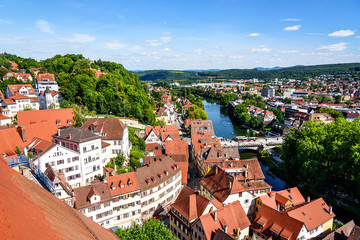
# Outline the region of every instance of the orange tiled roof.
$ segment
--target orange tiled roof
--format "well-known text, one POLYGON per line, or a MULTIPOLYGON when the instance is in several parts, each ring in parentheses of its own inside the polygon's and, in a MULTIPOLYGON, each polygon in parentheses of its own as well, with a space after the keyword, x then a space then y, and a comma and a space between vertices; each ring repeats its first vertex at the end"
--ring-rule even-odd
POLYGON ((84 124, 81 128, 84 129, 88 129, 95 132, 100 133, 101 131, 102 135, 101 136, 103 140, 122 140, 124 132, 127 127, 120 119, 116 118, 89 118, 84 124))
POLYGON ((112 197, 132 192, 139 191, 140 189, 139 185, 137 181, 136 176, 134 172, 128 172, 130 173, 125 173, 118 175, 112 176, 105 178, 110 189, 110 192, 112 197))
POLYGON ((24 87, 28 89, 29 94, 35 95, 36 94, 31 84, 18 84, 16 85, 8 85, 7 87, 9 90, 12 96, 13 96, 17 93, 18 93, 21 88, 24 87))
POLYGON ((216 230, 220 229, 225 232, 225 224, 227 227, 226 233, 234 237, 237 232, 237 229, 243 230, 245 228, 250 226, 251 224, 242 207, 241 206, 239 201, 234 202, 229 204, 222 208, 218 209, 213 212, 204 215, 200 217, 200 221, 203 227, 205 235, 207 239, 211 239, 216 230), (214 212, 217 212, 216 221, 215 216, 214 212))
POLYGON ((1 214, 0 221, 0 230, 2 239, 25 239, 29 240, 42 239, 76 239, 119 239, 114 233, 100 226, 82 214, 73 209, 42 188, 7 166, 0 156, 0 193, 0 210, 1 214))
POLYGON ((50 73, 39 73, 37 77, 37 81, 42 81, 43 79, 47 79, 51 82, 54 82, 55 81, 55 77, 54 74, 50 73))
POLYGON ((67 123, 72 121, 74 117, 73 111, 70 107, 66 109, 57 109, 37 110, 25 111, 21 111, 17 113, 18 125, 28 126, 31 125, 41 123, 48 123, 57 127, 58 128, 64 127, 68 127, 70 125, 67 123), (57 124, 60 123, 60 125, 57 124))
POLYGON ((259 197, 261 200, 263 205, 266 205, 274 209, 277 209, 276 198, 277 195, 285 196, 284 197, 292 202, 292 206, 296 206, 305 202, 305 200, 301 193, 300 192, 297 187, 293 187, 295 188, 291 188, 276 192, 275 191, 269 192, 268 193, 264 195, 259 197))

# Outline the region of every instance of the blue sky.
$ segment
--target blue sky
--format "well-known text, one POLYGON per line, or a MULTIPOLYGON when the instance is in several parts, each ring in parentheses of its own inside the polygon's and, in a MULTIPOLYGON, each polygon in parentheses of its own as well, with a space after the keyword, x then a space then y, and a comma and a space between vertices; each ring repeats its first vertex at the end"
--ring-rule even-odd
POLYGON ((0 0, 0 50, 26 57, 30 57, 40 60, 59 54, 80 53, 86 57, 94 60, 98 59, 114 61, 122 64, 130 70, 165 69, 220 69, 307 65, 352 62, 360 62, 360 0, 207 0, 169 0, 165 1, 155 0, 150 1, 138 0, 105 0, 101 1, 83 0, 72 1, 68 0, 47 1, 37 0, 0 0))

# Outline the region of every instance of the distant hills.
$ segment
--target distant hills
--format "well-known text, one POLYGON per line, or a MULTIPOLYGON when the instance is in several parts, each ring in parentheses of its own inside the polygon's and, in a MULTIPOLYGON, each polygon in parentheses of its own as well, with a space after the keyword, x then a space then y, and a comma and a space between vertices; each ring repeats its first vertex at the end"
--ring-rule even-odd
POLYGON ((189 70, 185 71, 171 70, 152 70, 136 72, 141 81, 178 81, 188 83, 199 80, 209 80, 214 81, 218 80, 220 81, 232 79, 249 79, 256 78, 262 80, 268 80, 276 78, 288 78, 303 80, 307 80, 308 78, 323 75, 332 75, 344 78, 344 77, 352 75, 357 81, 360 74, 360 63, 345 63, 341 64, 331 64, 321 65, 305 66, 299 65, 291 67, 283 67, 265 68, 259 67, 252 69, 233 69, 221 70, 217 69, 203 70, 189 70))

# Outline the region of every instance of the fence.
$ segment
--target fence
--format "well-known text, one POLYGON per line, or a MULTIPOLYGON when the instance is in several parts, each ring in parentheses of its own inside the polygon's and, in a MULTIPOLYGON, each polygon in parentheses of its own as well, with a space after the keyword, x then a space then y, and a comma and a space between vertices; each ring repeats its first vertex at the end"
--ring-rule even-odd
POLYGON ((19 165, 25 164, 29 164, 29 158, 28 158, 24 156, 20 156, 16 157, 7 157, 4 159, 8 162, 8 166, 13 167, 19 165))

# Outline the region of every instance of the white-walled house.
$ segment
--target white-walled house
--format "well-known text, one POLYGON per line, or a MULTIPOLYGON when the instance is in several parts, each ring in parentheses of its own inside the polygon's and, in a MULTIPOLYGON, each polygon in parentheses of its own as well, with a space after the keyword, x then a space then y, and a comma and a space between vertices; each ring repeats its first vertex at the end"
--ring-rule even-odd
POLYGON ((56 82, 54 74, 48 73, 39 73, 35 81, 35 90, 38 94, 45 91, 48 87, 50 90, 51 91, 59 91, 59 88, 57 82, 56 82))
POLYGON ((8 85, 6 91, 6 97, 9 98, 9 97, 14 96, 18 94, 24 95, 28 97, 36 97, 37 95, 31 84, 17 84, 15 85, 8 85))
POLYGON ((108 158, 105 162, 102 158, 102 146, 101 137, 94 134, 90 131, 86 129, 77 128, 71 127, 63 129, 59 129, 58 133, 53 136, 53 142, 76 152, 80 153, 80 158, 82 177, 82 181, 85 185, 89 184, 98 177, 102 175, 103 168, 109 160, 108 158))
POLYGON ((84 124, 81 128, 86 129, 90 131, 94 134, 100 136, 103 142, 110 144, 109 149, 109 157, 112 158, 116 157, 121 152, 126 158, 128 160, 130 155, 131 145, 129 138, 128 128, 120 119, 116 118, 89 118, 84 124))
POLYGON ((29 97, 21 94, 17 94, 15 95, 1 100, 0 103, 1 111, 4 116, 13 118, 17 113, 17 112, 25 110, 38 110, 40 109, 40 105, 39 100, 35 97, 29 97))
POLYGON ((1 111, 0 113, 0 126, 8 125, 11 124, 12 120, 11 121, 11 117, 8 117, 1 114, 1 111))
POLYGON ((39 99, 40 103, 40 109, 59 109, 60 107, 60 103, 63 99, 60 94, 60 91, 49 91, 51 90, 47 87, 45 91, 44 92, 40 92, 37 97, 39 99))

